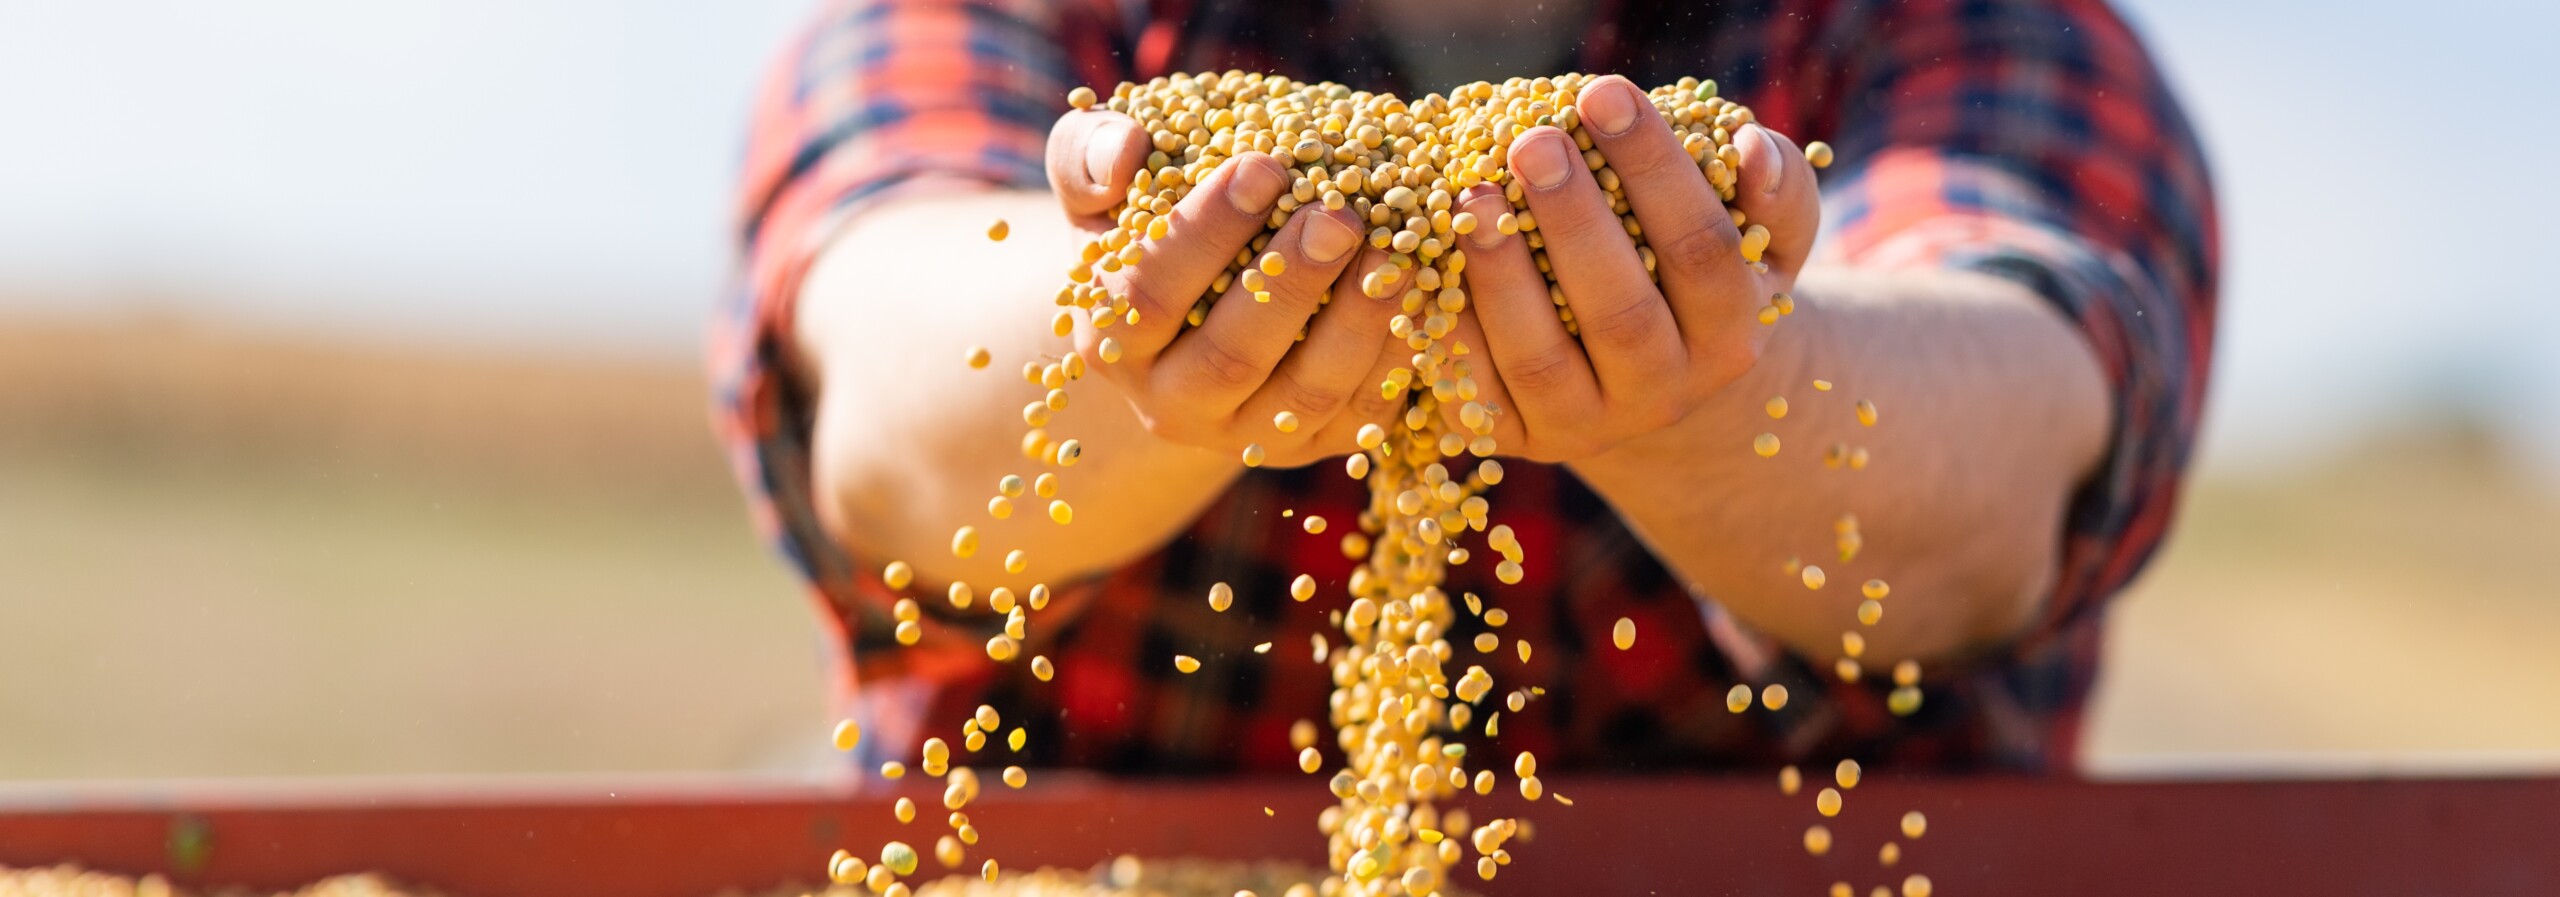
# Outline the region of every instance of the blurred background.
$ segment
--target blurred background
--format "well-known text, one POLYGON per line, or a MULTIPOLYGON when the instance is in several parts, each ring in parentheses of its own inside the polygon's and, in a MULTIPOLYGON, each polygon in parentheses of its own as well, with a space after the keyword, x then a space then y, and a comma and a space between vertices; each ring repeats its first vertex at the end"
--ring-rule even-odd
MULTIPOLYGON (((0 0, 0 217, 0 780, 299 774, 807 770, 825 730, 815 631, 799 588, 754 538, 707 430, 698 333, 727 276, 728 195, 751 85, 808 0, 464 0, 433 4, 0 0)), ((2560 132, 2539 114, 2560 97, 2533 66, 2560 10, 2491 0, 2325 4, 2319 13, 2190 0, 2119 3, 2149 41, 2201 127, 2220 185, 2229 267, 2208 437, 2173 545, 2120 607, 2087 761, 2097 774, 2560 770, 2560 668, 2542 655, 2560 620, 2549 562, 2560 554, 2560 323, 2540 251, 2560 183, 2536 162, 2560 154, 2560 132)))

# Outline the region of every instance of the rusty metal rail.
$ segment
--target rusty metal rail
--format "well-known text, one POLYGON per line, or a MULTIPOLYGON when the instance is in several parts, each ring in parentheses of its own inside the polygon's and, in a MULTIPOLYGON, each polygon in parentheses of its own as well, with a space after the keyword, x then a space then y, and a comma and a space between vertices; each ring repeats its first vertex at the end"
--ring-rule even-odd
MULTIPOLYGON (((2560 779, 2087 783, 1998 779, 1909 780, 1878 775, 1852 792, 1830 856, 1809 857, 1800 846, 1801 827, 1817 820, 1806 797, 1785 798, 1764 778, 1556 779, 1551 787, 1577 803, 1524 805, 1515 795, 1478 799, 1477 815, 1523 813, 1537 828, 1515 864, 1480 889, 1488 893, 1818 895, 1842 879, 1862 893, 1914 871, 1930 875, 1941 894, 2206 895, 2543 895, 2560 893, 2560 779), (1875 852, 1906 808, 1928 813, 1929 830, 1891 871, 1879 867, 1875 852)), ((927 821, 900 827, 887 809, 898 794, 928 795, 922 781, 900 790, 726 779, 624 782, 392 781, 290 784, 221 783, 0 788, 0 864, 25 866, 70 861, 123 873, 165 872, 184 882, 279 888, 349 871, 377 871, 470 897, 591 895, 688 897, 814 879, 836 846, 871 849, 892 836, 927 844, 942 828, 927 821)), ((1010 868, 1091 864, 1116 854, 1321 860, 1321 840, 1310 821, 1328 798, 1303 778, 1207 782, 1114 781, 1052 773, 1022 792, 993 787, 969 811, 988 839, 974 857, 994 857, 1010 868)))

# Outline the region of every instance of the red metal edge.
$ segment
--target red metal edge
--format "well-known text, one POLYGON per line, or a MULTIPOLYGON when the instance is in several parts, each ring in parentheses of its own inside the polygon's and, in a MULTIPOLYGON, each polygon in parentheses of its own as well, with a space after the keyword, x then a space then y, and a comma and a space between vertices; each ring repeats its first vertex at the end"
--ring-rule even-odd
MULTIPOLYGON (((1765 778, 1557 778, 1549 787, 1577 804, 1527 803, 1508 793, 1467 803, 1477 819, 1519 813, 1537 827, 1493 883, 1460 879, 1485 894, 1820 894, 1836 880, 1860 892, 1924 872, 1943 894, 2216 895, 2544 895, 2560 889, 2560 856, 2548 843, 2560 829, 2560 778, 2515 779, 2106 783, 2005 779, 1899 779, 1877 776, 1853 790, 1839 819, 1820 819, 1807 793, 1786 798, 1765 778), (1881 869, 1875 852, 1910 808, 1929 815, 1927 836, 1904 844, 1900 866, 1881 869), (1830 855, 1812 858, 1800 847, 1803 827, 1818 821, 1838 834, 1830 855)), ((280 889, 345 872, 374 871, 467 897, 594 895, 689 897, 817 879, 826 855, 839 846, 867 853, 894 837, 924 848, 947 830, 936 813, 899 826, 888 806, 901 793, 938 807, 939 789, 918 777, 892 788, 728 779, 530 784, 462 780, 278 785, 226 784, 0 789, 0 865, 29 866, 68 862, 129 874, 160 872, 189 883, 280 889), (200 868, 173 867, 171 832, 192 827, 208 836, 200 868)), ((1090 865, 1118 854, 1320 862, 1323 844, 1311 820, 1330 798, 1307 778, 1225 781, 1105 780, 1050 771, 1021 792, 994 786, 967 810, 986 838, 970 862, 991 856, 1008 868, 1090 865)))

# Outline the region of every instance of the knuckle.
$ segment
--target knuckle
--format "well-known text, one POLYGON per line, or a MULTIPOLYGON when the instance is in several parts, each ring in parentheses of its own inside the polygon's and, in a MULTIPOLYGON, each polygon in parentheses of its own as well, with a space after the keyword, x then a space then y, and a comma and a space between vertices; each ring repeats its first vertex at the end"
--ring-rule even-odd
POLYGON ((1581 336, 1585 344, 1604 352, 1628 352, 1648 344, 1659 336, 1662 326, 1645 301, 1618 302, 1588 314, 1578 314, 1581 336))
POLYGON ((1283 407, 1305 416, 1321 420, 1330 417, 1342 408, 1348 397, 1337 392, 1316 387, 1307 383, 1298 375, 1285 369, 1275 381, 1283 407))
POLYGON ((1514 395, 1557 392, 1571 385, 1579 374, 1577 360, 1571 357, 1562 344, 1515 359, 1504 359, 1499 366, 1499 376, 1514 395))
POLYGON ((1715 227, 1709 221, 1693 221, 1650 242, 1662 262, 1690 269, 1704 269, 1714 265, 1732 262, 1739 259, 1739 234, 1728 228, 1715 227))
POLYGON ((1264 372, 1250 357, 1233 345, 1219 330, 1203 329, 1193 332, 1192 337, 1197 343, 1197 351, 1193 360, 1202 380, 1213 388, 1227 390, 1248 387, 1258 382, 1264 372))

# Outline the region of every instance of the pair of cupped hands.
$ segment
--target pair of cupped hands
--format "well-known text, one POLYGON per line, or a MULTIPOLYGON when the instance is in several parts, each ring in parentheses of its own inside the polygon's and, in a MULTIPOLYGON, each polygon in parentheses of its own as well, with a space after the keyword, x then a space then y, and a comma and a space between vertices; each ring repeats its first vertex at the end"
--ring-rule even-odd
MULTIPOLYGON (((1499 187, 1479 184, 1458 196, 1456 208, 1486 223, 1453 240, 1468 256, 1463 280, 1470 299, 1448 338, 1463 343, 1501 454, 1554 463, 1583 461, 1671 426, 1753 367, 1772 329, 1757 317, 1775 294, 1790 290, 1813 242, 1820 215, 1813 171, 1796 143, 1772 130, 1746 123, 1733 138, 1744 158, 1734 205, 1771 232, 1763 273, 1743 262, 1738 232, 1717 193, 1639 87, 1610 75, 1584 86, 1576 102, 1593 143, 1616 173, 1658 266, 1656 284, 1569 133, 1544 125, 1517 135, 1507 157, 1581 335, 1567 333, 1523 234, 1502 234, 1491 223, 1512 209, 1499 187)), ((1120 389, 1150 431, 1169 441, 1230 453, 1258 443, 1267 466, 1297 466, 1350 451, 1363 425, 1396 426, 1404 403, 1380 392, 1392 369, 1410 365, 1412 350, 1389 332, 1401 297, 1369 298, 1359 282, 1389 255, 1365 244, 1365 224, 1350 211, 1309 203, 1292 212, 1267 245, 1285 260, 1284 273, 1266 279, 1267 304, 1232 283, 1195 329, 1183 327, 1190 308, 1265 225, 1294 176, 1280 160, 1257 152, 1226 161, 1176 205, 1168 237, 1150 242, 1139 263, 1101 276, 1099 286, 1129 301, 1139 320, 1098 331, 1079 316, 1074 339, 1088 364, 1120 389), (1123 357, 1102 365, 1098 345, 1106 334, 1119 342, 1123 357), (1285 410, 1300 424, 1285 434, 1273 422, 1285 410)), ((1050 181, 1068 216, 1087 232, 1104 230, 1153 144, 1129 116, 1096 108, 1067 113, 1053 129, 1046 154, 1050 181)))

